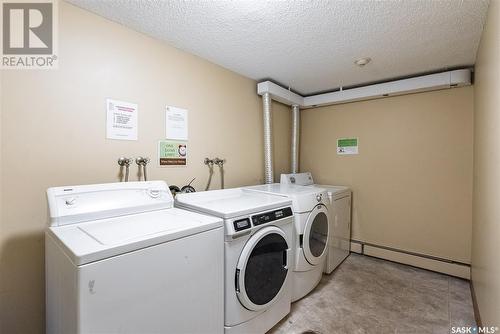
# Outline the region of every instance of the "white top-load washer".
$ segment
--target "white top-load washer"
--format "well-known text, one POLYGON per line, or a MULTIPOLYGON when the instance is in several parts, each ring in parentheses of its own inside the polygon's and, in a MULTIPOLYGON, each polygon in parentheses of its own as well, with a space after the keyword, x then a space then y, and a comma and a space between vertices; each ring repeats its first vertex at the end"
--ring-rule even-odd
POLYGON ((174 208, 172 196, 166 183, 161 181, 150 181, 49 188, 47 192, 50 214, 50 226, 46 232, 46 301, 47 333, 223 333, 223 223, 221 219, 174 208))
POLYGON ((295 301, 303 297, 315 288, 321 279, 326 259, 329 230, 328 213, 327 202, 328 204, 328 196, 326 190, 318 188, 276 184, 269 184, 249 187, 244 189, 257 192, 279 195, 292 199, 294 216, 294 250, 295 264, 293 268, 292 301, 295 301))
POLYGON ((350 253, 351 227, 351 192, 350 188, 343 186, 324 185, 314 184, 313 178, 310 172, 303 173, 281 174, 281 184, 290 184, 322 188, 327 190, 329 202, 330 224, 330 237, 326 263, 324 272, 330 274, 350 253))
POLYGON ((175 206, 224 218, 225 231, 225 333, 265 333, 290 312, 291 296, 291 271, 289 267, 293 262, 292 242, 293 238, 293 216, 290 199, 280 196, 252 192, 237 188, 176 195, 175 206))

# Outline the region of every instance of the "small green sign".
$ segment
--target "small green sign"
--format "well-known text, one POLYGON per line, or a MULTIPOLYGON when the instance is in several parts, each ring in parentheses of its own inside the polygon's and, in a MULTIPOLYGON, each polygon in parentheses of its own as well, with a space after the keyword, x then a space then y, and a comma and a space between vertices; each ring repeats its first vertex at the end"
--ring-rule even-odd
POLYGON ((338 139, 338 147, 346 147, 357 146, 357 138, 348 138, 344 139, 338 139))
POLYGON ((340 138, 338 139, 337 140, 337 154, 340 155, 351 155, 358 154, 358 138, 340 138))
POLYGON ((160 166, 187 166, 187 141, 160 140, 158 146, 158 162, 160 166))

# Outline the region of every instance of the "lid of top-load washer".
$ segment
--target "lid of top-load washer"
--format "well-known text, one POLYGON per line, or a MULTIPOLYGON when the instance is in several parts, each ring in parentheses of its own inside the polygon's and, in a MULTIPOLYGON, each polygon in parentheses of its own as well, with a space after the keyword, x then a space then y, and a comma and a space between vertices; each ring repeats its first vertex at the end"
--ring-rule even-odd
POLYGON ((258 212, 282 207, 291 205, 291 200, 284 196, 280 196, 269 194, 252 192, 241 188, 229 189, 217 190, 194 193, 178 194, 175 199, 176 206, 193 210, 205 213, 226 219, 251 214, 258 212))
POLYGON ((212 217, 176 208, 159 210, 121 216, 60 226, 49 227, 48 232, 64 251, 74 264, 80 265, 126 253, 207 231, 223 226, 222 220, 216 217, 212 217))

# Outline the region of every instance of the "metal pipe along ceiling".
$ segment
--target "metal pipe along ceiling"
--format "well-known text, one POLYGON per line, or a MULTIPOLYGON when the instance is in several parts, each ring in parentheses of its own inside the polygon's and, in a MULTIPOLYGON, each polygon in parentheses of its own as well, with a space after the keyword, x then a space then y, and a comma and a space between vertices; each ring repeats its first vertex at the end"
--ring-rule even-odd
POLYGON ((265 93, 262 95, 263 105, 263 113, 264 135, 264 175, 266 184, 270 184, 274 182, 273 160, 272 147, 272 129, 271 106, 271 97, 269 93, 265 93))
POLYGON ((300 128, 300 110, 299 105, 294 104, 292 107, 292 127, 291 150, 291 173, 298 173, 299 169, 299 150, 300 128))

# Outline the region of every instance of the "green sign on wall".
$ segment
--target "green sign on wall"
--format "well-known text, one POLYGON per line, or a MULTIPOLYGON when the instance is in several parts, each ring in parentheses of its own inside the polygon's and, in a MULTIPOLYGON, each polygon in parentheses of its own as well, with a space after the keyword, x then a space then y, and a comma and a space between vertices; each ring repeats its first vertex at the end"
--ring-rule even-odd
POLYGON ((340 138, 338 139, 337 140, 337 154, 340 155, 349 155, 358 154, 358 138, 340 138))
POLYGON ((158 147, 158 161, 160 166, 187 166, 187 141, 160 140, 158 147))

